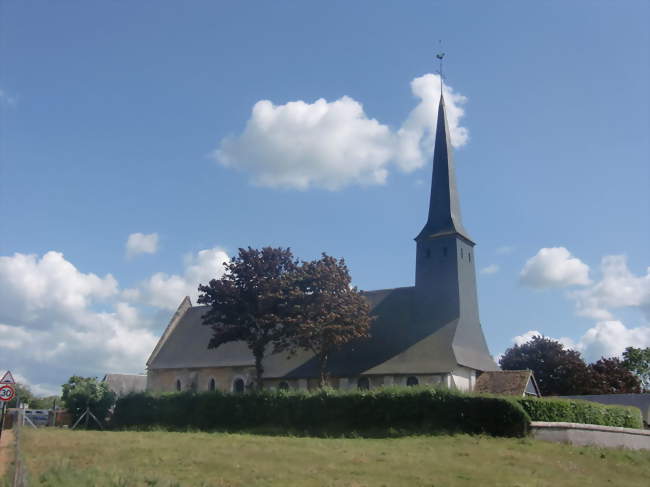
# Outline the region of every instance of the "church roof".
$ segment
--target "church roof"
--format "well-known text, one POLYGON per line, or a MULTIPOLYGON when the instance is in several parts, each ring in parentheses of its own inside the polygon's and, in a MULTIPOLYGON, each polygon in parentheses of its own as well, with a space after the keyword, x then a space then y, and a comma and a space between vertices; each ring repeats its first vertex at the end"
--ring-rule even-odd
POLYGON ((147 376, 140 374, 106 374, 103 379, 103 382, 107 384, 108 389, 113 392, 119 397, 135 392, 143 392, 146 388, 147 376))
MULTIPOLYGON (((371 314, 376 317, 372 325, 370 338, 347 344, 342 349, 331 354, 328 363, 329 373, 334 376, 351 377, 366 374, 426 374, 447 373, 462 365, 483 370, 493 370, 496 366, 490 357, 474 353, 468 363, 456 356, 454 343, 459 320, 441 324, 419 319, 415 311, 415 287, 400 288, 363 292, 372 309, 371 314)), ((211 328, 202 324, 202 316, 207 310, 208 306, 194 306, 184 310, 173 326, 173 330, 158 347, 158 352, 148 364, 149 369, 254 366, 253 357, 245 342, 231 342, 214 349, 206 348, 212 333, 211 328)), ((264 359, 265 378, 296 378, 319 377, 318 363, 311 353, 301 352, 290 358, 283 354, 270 354, 264 359)))
POLYGON ((438 110, 433 165, 430 201, 428 219, 424 227, 416 238, 416 240, 450 234, 457 234, 472 242, 462 223, 459 197, 456 182, 453 154, 445 108, 444 98, 441 94, 438 110))
MULTIPOLYGON (((213 367, 254 366, 254 357, 244 341, 230 342, 222 345, 215 349, 208 349, 208 344, 212 334, 212 328, 202 324, 202 316, 208 311, 208 306, 194 306, 181 310, 180 316, 174 315, 170 323, 171 331, 167 336, 163 335, 157 347, 157 353, 149 361, 147 365, 151 369, 182 368, 202 368, 213 367)), ((272 377, 282 376, 308 358, 303 353, 289 359, 284 354, 268 355, 264 362, 265 376, 272 377)))

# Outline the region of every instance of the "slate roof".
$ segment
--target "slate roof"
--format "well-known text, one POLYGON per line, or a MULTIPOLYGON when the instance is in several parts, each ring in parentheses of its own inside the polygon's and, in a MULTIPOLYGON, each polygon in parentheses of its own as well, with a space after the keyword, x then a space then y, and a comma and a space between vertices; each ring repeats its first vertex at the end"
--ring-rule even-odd
POLYGON ((540 396, 538 388, 531 370, 503 370, 499 371, 490 371, 484 372, 478 377, 475 387, 475 392, 503 395, 523 396, 527 393, 540 396))
MULTIPOLYGON (((373 316, 378 316, 371 326, 371 339, 354 342, 331 354, 328 365, 329 373, 334 376, 351 377, 366 374, 431 374, 452 372, 459 364, 485 370, 494 370, 496 366, 490 356, 480 357, 472 364, 464 364, 455 356, 453 344, 458 319, 436 328, 436 324, 424 321, 417 323, 414 300, 414 287, 399 288, 364 292, 364 296, 370 301, 373 316)), ((163 336, 148 364, 149 369, 254 366, 253 356, 244 342, 231 342, 214 349, 206 348, 212 333, 211 328, 202 324, 201 316, 208 310, 207 306, 194 306, 184 310, 175 323, 170 323, 171 330, 163 336)), ((318 377, 318 363, 309 352, 302 352, 290 358, 283 354, 268 355, 264 360, 265 378, 299 378, 318 377)))
POLYGON ((646 424, 650 424, 650 393, 641 393, 637 394, 633 393, 627 394, 614 394, 592 395, 562 396, 557 396, 560 398, 584 400, 609 405, 614 405, 633 406, 639 408, 646 424))
POLYGON ((104 376, 103 380, 107 385, 110 391, 114 392, 119 397, 126 395, 133 392, 143 392, 146 388, 147 376, 140 374, 108 374, 104 376))
POLYGON ((424 227, 416 239, 427 238, 450 234, 457 234, 471 242, 472 241, 462 223, 459 197, 456 182, 453 154, 450 139, 450 134, 446 117, 444 98, 441 94, 438 109, 431 189, 428 219, 424 227))
MULTIPOLYGON (((157 352, 150 358, 147 365, 151 369, 180 368, 192 368, 250 366, 254 366, 254 358, 245 342, 232 342, 221 345, 218 349, 208 349, 207 346, 212 334, 211 326, 202 325, 202 317, 208 310, 208 306, 195 306, 187 309, 178 317, 178 322, 169 324, 172 328, 169 334, 163 336, 157 348, 157 352)), ((280 377, 307 359, 304 354, 287 359, 286 354, 268 356, 264 363, 265 377, 280 377)))

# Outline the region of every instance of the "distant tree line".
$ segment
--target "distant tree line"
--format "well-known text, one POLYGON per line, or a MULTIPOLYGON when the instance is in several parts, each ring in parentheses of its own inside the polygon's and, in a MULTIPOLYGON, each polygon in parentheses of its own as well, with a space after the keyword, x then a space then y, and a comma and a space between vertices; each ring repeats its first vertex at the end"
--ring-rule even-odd
POLYGON ((198 302, 211 307, 203 317, 203 323, 214 331, 207 347, 216 348, 231 341, 242 341, 247 344, 255 359, 256 387, 261 390, 264 371, 263 360, 270 353, 285 353, 290 356, 303 349, 313 353, 319 364, 321 386, 327 385, 327 364, 331 353, 350 341, 367 338, 372 320, 368 303, 356 287, 352 286, 349 271, 343 259, 337 259, 325 254, 313 261, 297 261, 289 248, 273 248, 240 248, 238 254, 225 264, 225 273, 221 278, 212 280, 206 285, 200 285, 198 302))
POLYGON ((587 364, 578 351, 565 348, 559 341, 538 335, 533 337, 528 342, 508 348, 499 361, 503 370, 531 369, 543 396, 631 393, 650 392, 650 347, 643 349, 629 347, 624 351, 622 360, 616 357, 607 358, 603 357, 594 363, 587 364))
POLYGON ((54 395, 42 397, 35 395, 28 385, 17 383, 14 385, 15 395, 9 402, 7 406, 10 408, 14 408, 21 404, 27 405, 30 409, 50 409, 55 404, 61 404, 61 397, 54 395))

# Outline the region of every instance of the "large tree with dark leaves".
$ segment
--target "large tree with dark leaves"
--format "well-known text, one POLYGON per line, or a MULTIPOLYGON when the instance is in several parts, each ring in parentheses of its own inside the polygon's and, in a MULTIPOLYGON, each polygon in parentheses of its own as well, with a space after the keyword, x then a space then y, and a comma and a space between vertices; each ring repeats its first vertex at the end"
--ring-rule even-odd
POLYGON ((216 348, 223 344, 234 341, 245 341, 255 358, 256 384, 258 389, 262 389, 263 359, 280 332, 284 323, 290 319, 287 313, 288 294, 297 264, 290 249, 266 247, 260 250, 249 248, 239 249, 239 253, 224 265, 226 273, 219 279, 212 279, 208 285, 199 285, 199 303, 209 305, 210 309, 203 317, 203 323, 212 327, 213 333, 208 345, 209 348, 216 348))
POLYGON ((596 362, 588 366, 589 373, 588 390, 584 393, 593 394, 608 394, 631 393, 637 393, 641 392, 641 386, 639 378, 627 369, 624 364, 619 358, 614 357, 612 358, 602 358, 596 362))
POLYGON ((650 347, 643 348, 627 347, 623 353, 623 365, 638 377, 641 382, 642 387, 645 392, 650 392, 650 347))
POLYGON ((328 381, 327 364, 330 354, 348 342, 368 337, 372 319, 369 314, 370 309, 367 301, 356 288, 351 286, 351 278, 347 267, 343 259, 338 260, 323 253, 321 258, 310 262, 305 262, 296 270, 291 288, 291 319, 286 322, 287 326, 277 345, 277 351, 289 350, 291 354, 302 348, 314 354, 319 364, 320 387, 324 387, 328 381))
POLYGON ((500 367, 505 370, 519 370, 528 369, 532 370, 542 395, 573 395, 587 393, 585 387, 588 383, 589 371, 579 352, 572 350, 566 350, 560 342, 538 335, 526 343, 509 348, 500 359, 500 367))

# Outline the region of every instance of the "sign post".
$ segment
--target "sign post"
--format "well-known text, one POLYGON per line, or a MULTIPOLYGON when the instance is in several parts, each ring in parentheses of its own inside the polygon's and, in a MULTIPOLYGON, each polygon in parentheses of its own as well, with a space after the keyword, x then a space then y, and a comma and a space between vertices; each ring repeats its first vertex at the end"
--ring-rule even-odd
POLYGON ((0 421, 0 440, 1 438, 3 429, 4 429, 5 416, 6 416, 7 403, 13 399, 15 395, 14 385, 15 383, 12 374, 8 370, 0 380, 0 401, 2 401, 2 415, 0 421))

